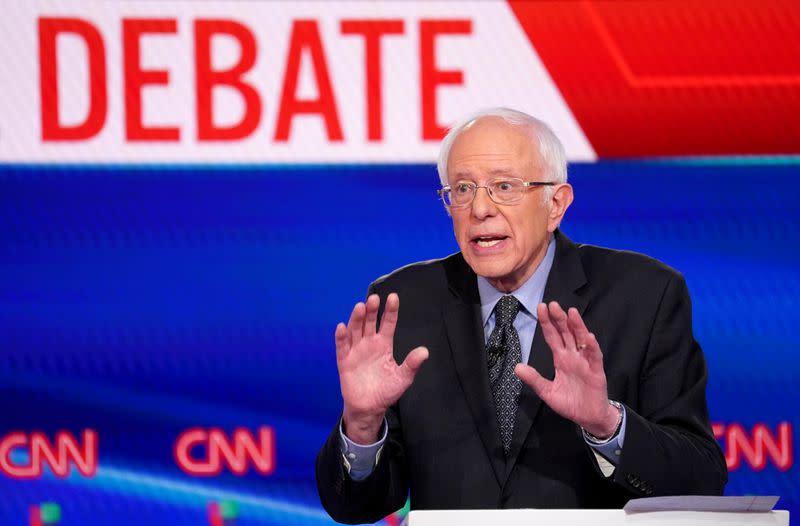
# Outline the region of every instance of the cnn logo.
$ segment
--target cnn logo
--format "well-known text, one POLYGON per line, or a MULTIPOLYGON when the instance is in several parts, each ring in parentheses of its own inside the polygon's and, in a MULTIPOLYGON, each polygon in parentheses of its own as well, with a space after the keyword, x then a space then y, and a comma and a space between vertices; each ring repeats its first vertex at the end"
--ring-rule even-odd
POLYGON ((773 433, 764 423, 756 423, 749 432, 740 423, 726 423, 714 422, 712 428, 715 438, 724 445, 726 463, 729 471, 735 471, 742 467, 742 459, 755 471, 762 471, 767 465, 769 460, 779 471, 787 471, 793 466, 792 425, 788 422, 780 422, 777 426, 777 432, 773 433))
POLYGON ((230 437, 218 428, 191 428, 180 434, 174 445, 174 458, 181 470, 190 475, 197 476, 217 476, 226 468, 235 475, 244 475, 251 467, 257 472, 264 475, 272 474, 275 467, 275 449, 274 432, 270 427, 261 426, 255 435, 249 429, 239 428, 235 429, 230 437))
POLYGON ((0 471, 11 478, 22 479, 35 479, 41 477, 46 465, 56 477, 65 478, 70 474, 72 464, 76 467, 79 473, 87 478, 96 475, 98 460, 98 436, 96 431, 88 429, 82 432, 82 440, 78 441, 71 433, 64 431, 57 432, 52 443, 44 433, 34 432, 28 434, 21 432, 11 432, 0 439, 0 471), (24 455, 28 457, 28 463, 20 463, 24 455), (13 458, 15 451, 17 458, 13 458))

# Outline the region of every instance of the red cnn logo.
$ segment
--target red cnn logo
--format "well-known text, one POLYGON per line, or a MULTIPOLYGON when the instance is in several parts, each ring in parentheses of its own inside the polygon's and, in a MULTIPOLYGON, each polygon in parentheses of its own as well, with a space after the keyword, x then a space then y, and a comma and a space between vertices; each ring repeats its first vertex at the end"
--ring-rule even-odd
POLYGON ((0 440, 0 471, 11 478, 20 479, 33 479, 41 477, 43 472, 43 467, 46 463, 54 475, 60 478, 65 478, 70 474, 71 465, 75 465, 79 473, 85 477, 91 477, 95 475, 97 469, 98 449, 98 436, 96 431, 88 429, 82 432, 82 446, 71 433, 64 431, 57 432, 53 444, 42 432, 33 432, 29 436, 21 432, 13 432, 6 435, 0 440), (15 464, 11 458, 12 452, 17 449, 29 452, 29 464, 15 464))
POLYGON ((178 465, 185 473, 195 476, 217 476, 223 471, 223 462, 234 475, 245 475, 251 465, 256 472, 267 475, 274 471, 275 461, 275 453, 274 432, 270 427, 262 426, 258 430, 256 438, 248 429, 236 428, 230 439, 220 428, 192 428, 185 431, 178 437, 174 447, 174 457, 178 465), (205 446, 205 459, 194 456, 191 452, 199 446, 205 446))
POLYGON ((711 425, 715 438, 719 440, 724 438, 724 446, 726 463, 729 471, 736 471, 741 467, 742 457, 753 470, 760 471, 766 468, 768 457, 778 470, 785 471, 793 465, 792 428, 791 423, 785 422, 778 423, 776 435, 763 423, 755 424, 749 434, 740 423, 725 424, 716 422, 711 425))

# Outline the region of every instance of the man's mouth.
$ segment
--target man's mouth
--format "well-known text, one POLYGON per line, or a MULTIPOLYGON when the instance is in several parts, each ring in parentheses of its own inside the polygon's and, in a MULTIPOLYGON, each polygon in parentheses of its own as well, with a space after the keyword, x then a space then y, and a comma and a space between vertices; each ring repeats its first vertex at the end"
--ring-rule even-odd
POLYGON ((492 247, 496 245, 508 237, 499 235, 495 236, 492 236, 481 236, 473 238, 473 242, 477 244, 480 248, 488 248, 492 247))

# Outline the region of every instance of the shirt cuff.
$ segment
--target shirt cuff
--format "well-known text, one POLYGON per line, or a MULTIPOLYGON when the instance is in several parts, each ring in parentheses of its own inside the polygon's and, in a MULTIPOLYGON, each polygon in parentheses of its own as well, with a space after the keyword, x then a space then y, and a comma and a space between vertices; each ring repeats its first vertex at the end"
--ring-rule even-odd
POLYGON ((583 430, 583 437, 587 444, 614 466, 618 465, 624 442, 627 418, 625 405, 620 404, 622 415, 619 430, 615 435, 604 441, 598 441, 593 439, 583 430))
POLYGON ((343 424, 340 420, 339 432, 340 430, 340 444, 344 466, 351 479, 358 481, 365 479, 370 475, 379 461, 388 432, 388 427, 386 419, 384 417, 381 436, 375 443, 367 445, 361 445, 354 442, 347 437, 343 431, 343 424))

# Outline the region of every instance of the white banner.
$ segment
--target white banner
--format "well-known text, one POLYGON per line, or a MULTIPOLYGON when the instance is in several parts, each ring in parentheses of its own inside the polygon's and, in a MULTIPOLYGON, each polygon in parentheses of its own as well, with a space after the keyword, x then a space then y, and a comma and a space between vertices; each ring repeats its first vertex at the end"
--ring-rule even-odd
POLYGON ((15 2, 7 4, 0 19, 2 88, 0 100, 0 161, 8 162, 243 163, 386 162, 434 162, 443 130, 463 115, 484 107, 507 106, 525 111, 549 123, 564 143, 570 160, 595 160, 594 151, 505 2, 349 2, 73 2, 15 2))

